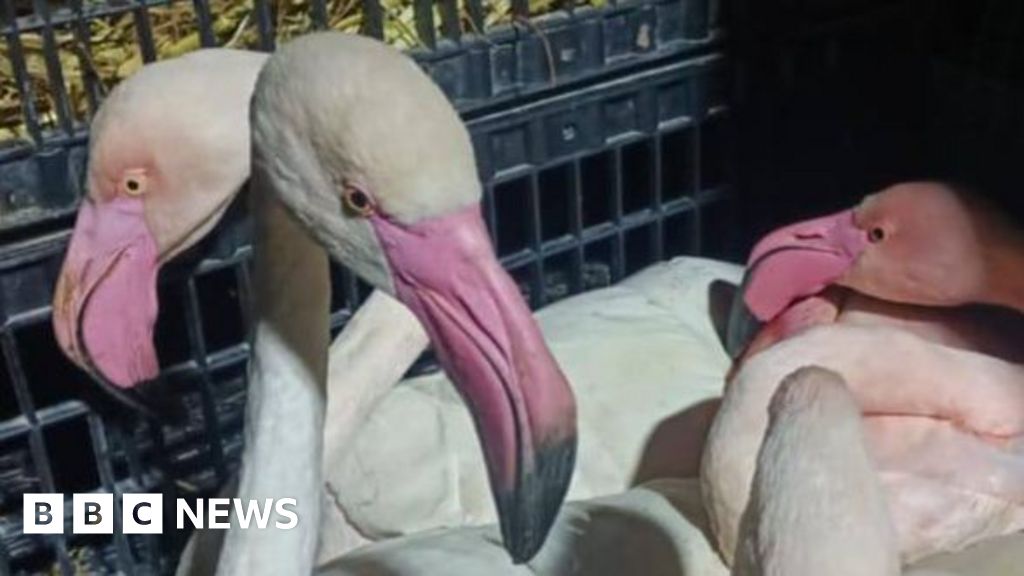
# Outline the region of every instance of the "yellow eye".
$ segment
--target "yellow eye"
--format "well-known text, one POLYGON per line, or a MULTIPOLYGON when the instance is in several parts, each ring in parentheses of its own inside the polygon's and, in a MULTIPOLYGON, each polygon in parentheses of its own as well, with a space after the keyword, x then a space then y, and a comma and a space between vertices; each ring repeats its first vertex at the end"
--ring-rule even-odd
POLYGON ((363 217, 367 217, 373 214, 376 210, 374 203, 367 193, 360 189, 352 185, 345 185, 343 193, 343 201, 346 209, 355 214, 363 217))
POLYGON ((123 193, 129 196, 141 196, 147 191, 147 180, 145 174, 138 172, 131 172, 125 174, 122 179, 121 185, 121 189, 123 193))

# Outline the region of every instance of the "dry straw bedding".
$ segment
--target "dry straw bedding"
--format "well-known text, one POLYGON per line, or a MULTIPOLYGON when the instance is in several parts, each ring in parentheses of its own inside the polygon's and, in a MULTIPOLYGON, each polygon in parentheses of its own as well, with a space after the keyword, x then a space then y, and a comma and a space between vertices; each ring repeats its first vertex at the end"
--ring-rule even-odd
MULTIPOLYGON (((89 39, 86 46, 76 35, 72 24, 59 27, 55 34, 65 86, 74 120, 81 123, 88 118, 89 107, 84 78, 89 73, 100 79, 101 91, 107 90, 143 65, 134 14, 129 11, 112 16, 92 18, 88 23, 89 39)), ((201 45, 194 6, 192 0, 173 0, 167 4, 149 8, 148 12, 158 60, 173 57, 196 49, 201 45)), ((209 0, 213 30, 218 45, 239 48, 256 48, 259 40, 253 1, 209 0)), ((35 107, 42 120, 44 129, 57 126, 56 101, 44 58, 42 34, 26 31, 19 36, 31 81, 35 107)), ((0 142, 14 138, 27 138, 21 99, 9 54, 10 45, 0 42, 0 142)), ((383 0, 385 38, 389 43, 404 48, 420 46, 421 42, 417 35, 411 0, 383 0)), ((279 42, 313 30, 310 0, 270 0, 276 23, 276 37, 279 42)), ((349 32, 358 32, 363 22, 362 2, 358 0, 326 0, 328 28, 349 32)), ((510 0, 483 0, 486 28, 513 20, 510 0)), ((537 15, 572 6, 605 4, 606 0, 530 0, 530 15, 537 15)), ((463 31, 475 31, 463 0, 459 0, 460 21, 463 31)), ((85 10, 103 4, 101 0, 85 0, 85 10)), ((68 9, 56 3, 53 7, 54 15, 68 9)), ((435 13, 434 22, 440 26, 440 14, 435 13)))

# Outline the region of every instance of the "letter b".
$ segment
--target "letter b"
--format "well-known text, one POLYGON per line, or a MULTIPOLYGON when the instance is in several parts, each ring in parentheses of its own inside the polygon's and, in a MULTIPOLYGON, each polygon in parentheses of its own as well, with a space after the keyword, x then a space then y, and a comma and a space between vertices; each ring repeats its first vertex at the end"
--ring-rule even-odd
POLYGON ((91 526, 99 525, 102 521, 102 516, 100 512, 100 504, 93 502, 85 502, 84 507, 85 516, 84 521, 84 525, 91 526))
POLYGON ((23 497, 23 533, 28 534, 62 534, 64 529, 63 498, 62 494, 42 493, 25 493, 23 497))
POLYGON ((49 503, 41 502, 36 504, 36 524, 50 524, 53 518, 50 512, 51 506, 49 503))
POLYGON ((113 494, 73 494, 73 534, 112 534, 114 525, 113 520, 114 509, 113 504, 113 494))

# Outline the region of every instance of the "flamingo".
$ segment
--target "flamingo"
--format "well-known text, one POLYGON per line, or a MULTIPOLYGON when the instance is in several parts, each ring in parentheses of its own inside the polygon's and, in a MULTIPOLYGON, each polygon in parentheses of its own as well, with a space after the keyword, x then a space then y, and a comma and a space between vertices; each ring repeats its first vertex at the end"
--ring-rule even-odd
MULTIPOLYGON (((558 302, 536 314, 538 323, 575 390, 579 406, 578 425, 583 431, 570 498, 583 499, 614 494, 642 480, 663 476, 695 476, 699 463, 700 447, 728 362, 710 316, 709 284, 722 279, 736 285, 742 270, 736 265, 695 258, 682 258, 650 267, 615 286, 558 302)), ((443 372, 419 377, 392 388, 427 343, 427 336, 414 315, 387 294, 376 290, 330 347, 324 441, 326 500, 320 533, 320 558, 327 560, 366 542, 430 528, 494 522, 496 518, 487 487, 487 471, 476 455, 472 422, 443 372)), ((137 153, 158 159, 188 151, 188 166, 169 174, 170 181, 146 195, 151 221, 179 227, 167 233, 175 251, 158 259, 158 267, 192 246, 214 226, 249 176, 249 142, 220 136, 249 133, 245 109, 265 55, 210 48, 179 58, 150 65, 118 86, 102 106, 91 136, 94 155, 90 172, 113 172, 137 153), (189 131, 172 132, 174 126, 189 126, 189 131), (164 137, 131 138, 131 133, 164 137)), ((211 573, 219 555, 221 531, 196 532, 179 566, 181 573, 211 573)), ((75 279, 75 269, 66 270, 55 303, 55 328, 71 358, 80 361, 69 335, 71 310, 63 312, 66 279, 75 279)), ((85 211, 89 227, 98 232, 117 227, 116 213, 85 211)), ((153 358, 151 332, 120 339, 119 346, 148 347, 153 358)), ((140 281, 119 294, 126 299, 146 296, 153 287, 140 281)), ((128 388, 110 388, 141 406, 145 397, 128 388)), ((102 337, 117 338, 116 330, 136 325, 107 322, 102 337)), ((92 259, 100 257, 79 241, 76 248, 92 259)), ((230 482, 224 496, 235 495, 238 486, 230 482)))
POLYGON ((784 375, 806 363, 818 364, 841 373, 868 416, 868 438, 888 496, 904 563, 942 551, 957 550, 982 539, 1016 531, 1024 527, 1024 469, 1019 438, 1024 424, 1024 374, 1013 341, 1021 335, 1020 294, 1014 291, 1021 273, 1011 267, 1023 255, 1020 233, 994 211, 938 182, 899 185, 867 198, 857 209, 780 229, 755 246, 742 295, 752 316, 768 323, 732 376, 706 445, 701 473, 706 505, 722 554, 731 561, 754 470, 757 448, 768 424, 765 408, 784 375), (972 311, 943 308, 973 302, 999 306, 1006 323, 991 324, 972 311), (859 291, 843 298, 832 284, 859 291), (907 307, 893 302, 924 305, 930 308, 907 307), (928 234, 941 224, 943 235, 928 234), (872 304, 871 296, 890 301, 872 304))
MULTIPOLYGON (((238 490, 241 500, 294 497, 299 521, 292 530, 229 530, 218 565, 217 574, 312 573, 321 506, 324 391, 327 363, 328 254, 375 287, 396 297, 423 323, 443 365, 474 412, 506 546, 514 562, 527 560, 539 549, 569 485, 575 453, 575 407, 572 393, 513 283, 497 263, 479 213, 480 191, 467 132, 441 92, 410 59, 374 40, 326 32, 300 38, 268 59, 255 84, 251 114, 253 165, 251 199, 255 223, 255 303, 244 452, 238 490), (394 156, 378 154, 398 130, 417 135, 394 156), (417 88, 415 101, 368 80, 372 75, 417 88), (380 117, 363 113, 368 102, 389 113, 380 117), (418 146, 435 136, 444 144, 418 146)), ((108 137, 92 142, 88 200, 82 204, 56 293, 54 323, 62 349, 111 387, 127 388, 155 374, 157 366, 150 344, 156 308, 155 277, 158 264, 198 230, 191 221, 154 217, 191 209, 169 184, 223 191, 225 180, 235 178, 248 158, 235 156, 207 171, 192 168, 199 150, 183 145, 188 125, 143 132, 111 115, 109 108, 99 125, 108 137), (148 156, 154 141, 176 149, 169 158, 148 156), (117 144, 135 148, 134 154, 119 156, 117 144)), ((228 141, 246 137, 236 131, 245 107, 232 118, 203 127, 200 137, 228 141)), ((145 91, 128 90, 119 96, 129 108, 145 91)))

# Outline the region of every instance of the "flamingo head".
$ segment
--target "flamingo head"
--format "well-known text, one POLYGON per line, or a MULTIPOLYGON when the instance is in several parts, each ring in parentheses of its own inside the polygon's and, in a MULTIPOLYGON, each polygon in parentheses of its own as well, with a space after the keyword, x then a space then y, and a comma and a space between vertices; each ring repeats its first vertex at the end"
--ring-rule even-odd
POLYGON ((158 308, 155 283, 161 264, 194 244, 211 229, 249 176, 247 104, 259 69, 266 56, 248 52, 214 49, 195 52, 186 56, 149 65, 116 87, 102 105, 91 126, 87 180, 87 196, 83 199, 55 291, 52 322, 58 343, 67 356, 123 401, 145 409, 145 404, 134 388, 158 375, 158 363, 152 337, 158 308))
POLYGON ((998 271, 1007 269, 1008 255, 1020 253, 1019 231, 981 200, 939 182, 915 182, 896 185, 866 197, 858 206, 841 212, 786 226, 763 237, 752 250, 741 294, 733 310, 733 323, 744 328, 735 330, 730 352, 740 352, 758 324, 771 321, 802 299, 819 293, 829 285, 839 285, 879 299, 902 303, 935 306, 955 306, 971 302, 1000 303, 1003 281, 998 271))
POLYGON ((522 296, 495 256, 480 210, 481 189, 469 134, 443 93, 411 59, 375 40, 336 32, 302 36, 273 55, 259 77, 252 105, 253 185, 277 198, 333 257, 373 286, 391 294, 406 305, 423 324, 442 365, 470 407, 480 438, 507 550, 517 563, 532 558, 544 541, 567 490, 575 458, 575 405, 570 386, 547 348, 522 296))

